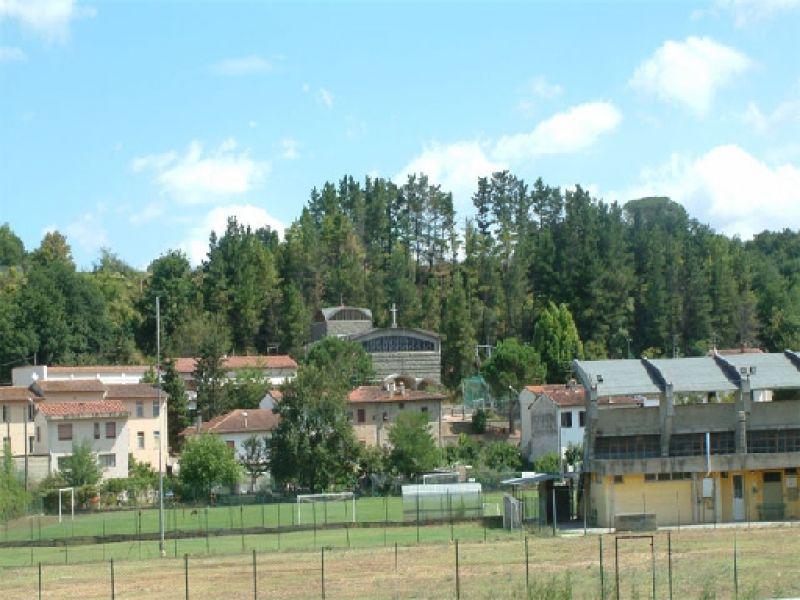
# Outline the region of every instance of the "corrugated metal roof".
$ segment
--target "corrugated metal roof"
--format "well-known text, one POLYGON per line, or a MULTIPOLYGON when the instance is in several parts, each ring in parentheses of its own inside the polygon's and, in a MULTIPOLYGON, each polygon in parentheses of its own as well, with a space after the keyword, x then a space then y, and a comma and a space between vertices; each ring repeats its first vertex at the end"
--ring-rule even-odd
POLYGON ((800 370, 785 353, 748 353, 747 354, 727 355, 723 358, 739 371, 744 368, 750 375, 751 389, 793 389, 800 388, 800 370), (750 367, 755 367, 755 372, 750 374, 750 367))
POLYGON ((660 387, 653 380, 650 374, 642 362, 636 359, 617 360, 573 361, 573 365, 584 384, 597 385, 597 396, 621 396, 643 394, 657 394, 661 392, 660 387))
POLYGON ((739 390, 738 385, 730 380, 712 357, 691 357, 689 358, 663 359, 654 359, 650 361, 662 375, 666 383, 673 383, 673 392, 723 392, 739 390))

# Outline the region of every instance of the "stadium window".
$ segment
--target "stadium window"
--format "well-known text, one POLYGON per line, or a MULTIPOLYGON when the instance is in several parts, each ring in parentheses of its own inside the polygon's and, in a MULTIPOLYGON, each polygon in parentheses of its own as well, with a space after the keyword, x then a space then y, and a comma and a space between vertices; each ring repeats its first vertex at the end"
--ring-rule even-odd
POLYGON ((112 439, 116 438, 116 423, 112 421, 106 423, 106 439, 112 439))
POLYGON ((651 473, 646 473, 644 476, 644 481, 647 482, 652 482, 656 481, 656 475, 651 473))
POLYGON ((624 477, 621 475, 614 475, 614 483, 616 484, 620 484, 624 483, 624 477))
POLYGON ((72 424, 58 424, 58 441, 72 441, 72 424))
POLYGON ((573 424, 572 415, 572 411, 565 411, 561 413, 561 428, 572 428, 573 424))

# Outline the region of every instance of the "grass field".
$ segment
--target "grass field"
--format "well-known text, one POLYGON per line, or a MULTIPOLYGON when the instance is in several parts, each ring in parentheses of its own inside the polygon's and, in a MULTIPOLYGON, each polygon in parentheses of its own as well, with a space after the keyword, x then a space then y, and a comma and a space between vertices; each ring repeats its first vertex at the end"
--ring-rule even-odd
MULTIPOLYGON (((200 532, 212 530, 258 527, 289 527, 297 525, 348 523, 353 521, 353 501, 337 501, 324 503, 277 503, 258 505, 203 507, 183 507, 167 508, 165 527, 169 530, 200 532)), ((158 509, 147 508, 140 510, 119 510, 75 515, 74 521, 67 517, 60 525, 56 516, 37 516, 18 519, 0 529, 0 541, 19 541, 61 539, 73 537, 147 533, 159 532, 158 509)), ((356 500, 355 515, 357 522, 397 522, 403 520, 402 498, 398 497, 364 497, 356 500)), ((502 503, 502 492, 484 494, 483 500, 486 516, 498 514, 502 503)))
MULTIPOLYGON (((791 597, 800 595, 800 569, 796 568, 800 547, 800 530, 795 528, 687 530, 672 533, 672 598, 731 598, 735 597, 733 541, 736 534, 739 598, 791 597)), ((438 527, 442 542, 418 546, 399 545, 396 571, 394 544, 344 549, 340 539, 317 540, 337 547, 325 550, 325 598, 454 598, 456 594, 456 545, 449 542, 449 529, 438 527)), ((528 543, 528 587, 532 598, 600 598, 599 536, 530 537, 528 543)), ((489 540, 459 538, 458 585, 461 598, 518 598, 526 596, 525 542, 521 535, 496 534, 503 537, 489 540)), ((322 594, 322 551, 277 550, 274 534, 247 541, 247 548, 258 547, 256 577, 259 598, 320 598, 322 594)), ((188 558, 189 597, 200 599, 254 598, 252 553, 202 557, 187 546, 188 558)), ((183 598, 186 591, 183 558, 134 560, 117 557, 115 561, 115 598, 183 598)), ((667 533, 659 532, 655 537, 655 561, 651 563, 650 542, 646 539, 620 541, 620 598, 652 598, 651 567, 655 565, 657 598, 669 598, 670 584, 667 533)), ((111 597, 110 565, 109 561, 66 566, 50 565, 43 567, 43 598, 53 599, 111 597)), ((4 568, 0 575, 0 599, 36 598, 38 571, 36 567, 4 568)), ((606 598, 612 598, 615 589, 614 536, 603 536, 606 598)), ((358 534, 373 535, 383 531, 359 530, 358 534)), ((236 538, 225 538, 225 543, 236 543, 236 538)))

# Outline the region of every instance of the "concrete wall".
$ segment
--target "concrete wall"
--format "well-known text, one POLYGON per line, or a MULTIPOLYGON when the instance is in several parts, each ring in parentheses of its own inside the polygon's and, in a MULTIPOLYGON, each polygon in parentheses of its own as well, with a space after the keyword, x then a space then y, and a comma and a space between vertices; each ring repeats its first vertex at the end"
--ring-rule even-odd
POLYGON ((159 463, 159 450, 156 432, 164 432, 160 437, 163 466, 166 465, 168 453, 167 404, 166 397, 162 397, 159 416, 154 418, 153 399, 141 399, 144 417, 136 417, 136 399, 127 399, 122 401, 129 413, 127 424, 129 444, 128 450, 137 462, 145 462, 158 471, 159 463), (138 432, 144 433, 144 449, 138 447, 138 432))
POLYGON ((100 454, 115 454, 116 466, 103 470, 103 478, 119 478, 128 476, 129 431, 123 418, 109 418, 52 420, 46 419, 40 412, 37 416, 35 424, 38 429, 39 441, 34 444, 35 454, 49 454, 51 458, 50 468, 54 472, 59 470, 58 458, 71 455, 74 443, 88 441, 93 453, 100 454), (58 428, 58 424, 73 424, 72 440, 58 440, 58 428), (116 438, 109 439, 105 437, 105 424, 110 421, 116 422, 116 438), (94 422, 100 423, 100 439, 94 439, 94 422))
POLYGON ((47 365, 40 365, 36 366, 28 366, 16 367, 12 369, 12 386, 22 386, 26 387, 30 385, 36 380, 43 380, 47 378, 47 365))
POLYGON ((597 435, 612 436, 646 434, 659 434, 660 428, 659 407, 622 407, 606 408, 600 407, 597 412, 597 435))
POLYGON ((796 401, 776 401, 778 402, 753 403, 751 407, 751 412, 749 416, 749 429, 779 429, 790 428, 795 429, 800 428, 800 402, 796 401))
POLYGON ((375 373, 378 380, 396 374, 405 374, 422 379, 428 379, 437 383, 441 382, 441 357, 439 352, 434 351, 430 352, 405 352, 371 353, 375 373))
POLYGON ((800 463, 800 453, 788 453, 711 455, 709 460, 704 456, 636 459, 591 460, 588 466, 588 471, 604 475, 619 475, 670 472, 694 472, 701 473, 708 472, 797 468, 800 463))
POLYGON ((355 434, 358 441, 368 446, 380 446, 389 445, 388 435, 391 425, 400 413, 405 411, 418 412, 427 407, 429 431, 438 445, 441 445, 441 435, 440 418, 441 404, 437 401, 427 402, 405 402, 404 407, 400 408, 400 402, 373 403, 361 402, 349 404, 349 411, 355 434), (365 413, 365 423, 358 423, 358 409, 363 409, 365 413))
POLYGON ((737 416, 735 403, 710 403, 706 404, 682 405, 674 406, 673 433, 703 433, 709 431, 730 431, 735 429, 737 416))
POLYGON ((657 526, 667 526, 681 524, 689 524, 693 522, 693 485, 691 480, 665 481, 645 481, 644 474, 626 475, 621 483, 615 483, 613 477, 605 476, 593 479, 591 496, 594 508, 597 512, 597 525, 601 527, 613 527, 617 515, 647 513, 655 513, 657 526))
MULTIPOLYGON (((49 475, 51 471, 51 458, 49 454, 37 454, 27 456, 28 464, 28 479, 29 483, 37 483, 49 475)), ((24 476, 25 468, 25 454, 14 456, 13 458, 16 471, 20 476, 24 476)))

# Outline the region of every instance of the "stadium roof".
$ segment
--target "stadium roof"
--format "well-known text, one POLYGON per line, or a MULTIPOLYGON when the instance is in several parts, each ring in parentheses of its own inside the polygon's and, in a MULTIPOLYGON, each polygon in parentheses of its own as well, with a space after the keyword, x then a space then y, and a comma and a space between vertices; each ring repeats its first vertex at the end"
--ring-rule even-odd
POLYGON ((621 360, 573 361, 573 369, 583 385, 588 388, 597 388, 597 397, 660 393, 671 383, 674 391, 680 393, 706 393, 735 391, 740 389, 742 377, 749 377, 751 389, 800 389, 800 354, 788 350, 783 353, 765 353, 759 352, 724 355, 717 353, 709 357, 701 357, 666 359, 625 359, 621 360))

